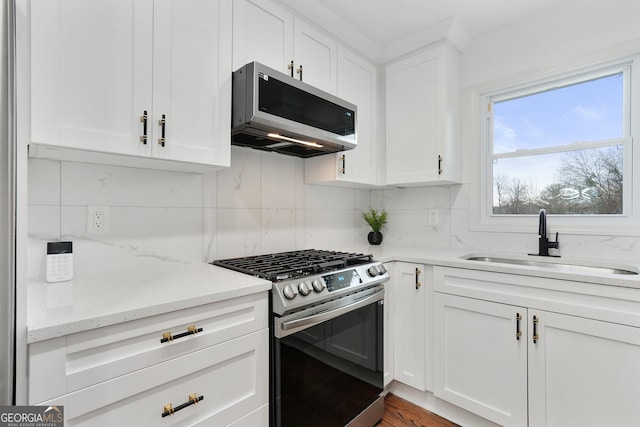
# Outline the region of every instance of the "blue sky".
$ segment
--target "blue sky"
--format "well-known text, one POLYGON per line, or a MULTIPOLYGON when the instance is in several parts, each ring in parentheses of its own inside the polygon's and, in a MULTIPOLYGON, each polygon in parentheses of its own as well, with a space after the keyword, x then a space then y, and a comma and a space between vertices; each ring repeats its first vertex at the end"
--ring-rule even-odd
POLYGON ((506 101, 494 103, 494 152, 499 153, 513 151, 517 148, 538 148, 571 143, 577 141, 590 141, 614 138, 623 136, 622 122, 623 106, 623 77, 621 73, 586 82, 506 101))

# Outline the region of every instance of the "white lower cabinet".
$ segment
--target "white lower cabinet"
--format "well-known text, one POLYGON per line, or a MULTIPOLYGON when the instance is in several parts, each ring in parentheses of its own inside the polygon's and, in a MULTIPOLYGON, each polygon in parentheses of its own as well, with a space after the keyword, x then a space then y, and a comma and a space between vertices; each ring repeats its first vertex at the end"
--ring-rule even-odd
POLYGON ((434 394, 439 397, 467 410, 504 426, 527 426, 527 342, 525 321, 521 320, 519 329, 517 317, 526 318, 525 308, 444 294, 434 293, 434 394), (518 330, 523 336, 517 336, 518 330))
POLYGON ((105 426, 122 425, 151 426, 163 424, 175 426, 216 425, 224 426, 232 423, 268 400, 268 329, 261 331, 160 364, 69 394, 66 410, 68 426, 105 426), (204 399, 163 418, 164 406, 170 404, 174 411, 184 403, 189 403, 191 393, 204 399))
POLYGON ((626 426, 637 425, 640 421, 640 406, 637 401, 640 394, 640 328, 537 310, 529 310, 529 323, 534 316, 538 321, 536 328, 538 338, 535 344, 529 339, 529 426, 626 426))
POLYGON ((393 371, 394 379, 419 390, 429 389, 431 363, 430 358, 431 350, 428 335, 430 331, 430 308, 427 309, 427 295, 431 294, 430 267, 419 264, 396 262, 394 266, 392 280, 388 286, 392 288, 393 310, 393 371))
POLYGON ((636 397, 640 395, 640 298, 637 290, 560 280, 447 268, 436 268, 434 304, 434 395, 502 426, 542 427, 547 426, 621 426, 636 425, 640 419, 640 408, 636 397))
POLYGON ((65 406, 65 426, 104 426, 125 425, 148 426, 268 426, 269 340, 267 299, 266 295, 252 295, 160 315, 36 343, 30 345, 30 404, 56 404, 65 406), (191 322, 202 330, 196 334, 176 337, 191 322), (176 338, 161 344, 162 331, 170 331, 176 338))
MULTIPOLYGON (((394 380, 394 345, 395 341, 393 328, 395 324, 395 306, 393 281, 385 283, 384 309, 383 322, 383 386, 386 387, 394 380)), ((385 266, 389 273, 391 278, 395 278, 395 267, 398 263, 386 263, 385 266)))

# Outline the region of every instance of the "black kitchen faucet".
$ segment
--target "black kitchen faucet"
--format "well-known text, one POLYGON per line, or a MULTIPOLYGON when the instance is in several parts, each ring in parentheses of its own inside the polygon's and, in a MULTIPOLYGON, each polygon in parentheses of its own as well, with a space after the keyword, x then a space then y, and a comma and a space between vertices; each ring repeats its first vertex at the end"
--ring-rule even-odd
POLYGON ((549 254, 549 248, 559 249, 558 234, 556 231, 556 241, 549 241, 547 237, 546 210, 544 209, 540 209, 539 214, 539 249, 538 256, 554 256, 549 254))

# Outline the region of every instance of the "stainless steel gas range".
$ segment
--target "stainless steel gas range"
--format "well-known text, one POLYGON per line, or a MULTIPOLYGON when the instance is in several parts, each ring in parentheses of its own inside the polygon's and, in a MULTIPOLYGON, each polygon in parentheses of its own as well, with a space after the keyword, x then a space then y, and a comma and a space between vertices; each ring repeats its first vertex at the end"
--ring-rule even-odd
POLYGON ((357 426, 369 427, 375 425, 384 413, 383 392, 383 313, 384 283, 389 280, 389 274, 383 264, 373 260, 372 255, 313 249, 213 261, 213 264, 273 281, 271 328, 272 326, 271 377, 271 425, 277 427, 302 426, 308 427, 357 426))

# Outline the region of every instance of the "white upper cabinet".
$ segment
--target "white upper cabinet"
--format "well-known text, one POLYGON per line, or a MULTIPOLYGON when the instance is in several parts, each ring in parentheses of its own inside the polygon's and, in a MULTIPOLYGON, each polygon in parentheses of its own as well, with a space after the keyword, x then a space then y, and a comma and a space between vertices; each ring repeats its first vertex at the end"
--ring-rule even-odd
POLYGON ((151 0, 132 2, 128 1, 44 0, 32 0, 31 5, 31 142, 126 154, 132 154, 141 134, 137 117, 142 115, 144 110, 151 110, 152 88, 152 68, 153 4, 151 0))
POLYGON ((31 5, 30 38, 31 58, 31 155, 56 158, 68 155, 70 159, 176 169, 190 169, 193 165, 228 166, 230 158, 231 23, 231 0, 212 2, 205 0, 138 0, 134 1, 60 0, 32 0, 31 5), (183 162, 182 166, 169 162, 149 162, 159 159, 183 162))
POLYGON ((295 71, 294 76, 299 79, 329 93, 336 94, 337 86, 338 52, 337 41, 303 21, 296 19, 294 23, 294 56, 293 58, 295 71))
POLYGON ((457 49, 445 42, 418 53, 391 63, 385 67, 386 77, 386 185, 422 185, 459 183, 461 170, 460 145, 460 66, 461 56, 457 49))
POLYGON ((287 68, 293 58, 293 15, 277 5, 268 0, 234 0, 233 5, 233 67, 234 71, 247 63, 256 61, 282 72, 289 73, 287 68))
POLYGON ((338 65, 337 96, 356 105, 357 109, 356 123, 358 144, 356 148, 342 152, 305 159, 305 183, 328 183, 346 186, 372 186, 376 184, 377 174, 377 163, 378 141, 376 129, 377 123, 377 66, 348 49, 340 45, 338 49, 338 65))
POLYGON ((332 94, 336 94, 337 76, 337 42, 326 34, 297 18, 280 6, 268 0, 235 0, 234 4, 233 47, 233 69, 235 70, 247 63, 256 61, 294 77, 332 94))
POLYGON ((232 6, 229 0, 211 2, 210 0, 154 0, 153 115, 152 129, 155 133, 151 142, 153 155, 162 158, 215 165, 229 166, 230 160, 231 86, 231 20, 232 6), (164 136, 159 123, 164 117, 166 122, 164 136), (167 143, 158 142, 164 137, 167 143))

